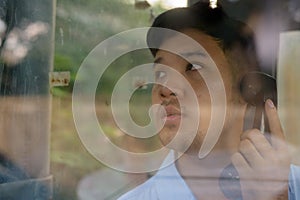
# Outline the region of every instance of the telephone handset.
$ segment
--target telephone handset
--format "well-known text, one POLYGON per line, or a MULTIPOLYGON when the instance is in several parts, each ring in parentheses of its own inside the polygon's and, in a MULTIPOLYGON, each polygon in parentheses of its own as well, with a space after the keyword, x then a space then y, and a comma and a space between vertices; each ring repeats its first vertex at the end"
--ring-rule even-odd
POLYGON ((248 103, 247 108, 245 115, 244 122, 244 130, 255 128, 259 129, 262 133, 266 132, 270 132, 269 124, 266 117, 264 105, 267 99, 271 99, 276 107, 277 105, 277 92, 276 79, 269 75, 261 72, 250 72, 245 75, 242 79, 240 83, 240 91, 243 98, 248 103))
MULTIPOLYGON (((247 107, 244 120, 244 130, 255 128, 259 129, 263 133, 270 132, 270 128, 265 112, 264 104, 267 99, 271 99, 276 107, 277 105, 277 94, 276 79, 269 75, 261 72, 250 72, 245 75, 241 80, 240 85, 240 91, 243 98, 247 103, 247 107)), ((220 176, 219 181, 219 185, 224 195, 227 199, 234 200, 242 200, 241 186, 239 180, 239 175, 233 164, 228 164, 223 170, 220 176)))

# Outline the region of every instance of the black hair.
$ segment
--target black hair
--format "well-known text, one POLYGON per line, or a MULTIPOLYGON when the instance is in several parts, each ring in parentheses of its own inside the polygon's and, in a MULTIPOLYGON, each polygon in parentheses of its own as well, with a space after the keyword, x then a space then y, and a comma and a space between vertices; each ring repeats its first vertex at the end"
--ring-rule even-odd
MULTIPOLYGON (((216 39, 222 49, 228 57, 232 57, 236 59, 237 56, 239 57, 240 61, 236 60, 234 65, 243 65, 242 68, 247 67, 247 71, 250 70, 257 69, 257 62, 254 39, 254 35, 250 28, 246 24, 228 17, 219 4, 216 8, 211 8, 209 2, 199 2, 189 7, 177 8, 169 10, 159 15, 153 22, 152 27, 171 29, 180 32, 182 32, 187 29, 196 29, 216 39), (237 55, 228 55, 232 53, 237 55)), ((168 39, 171 35, 161 35, 161 32, 154 28, 150 28, 147 35, 147 42, 153 56, 155 56, 158 50, 157 48, 150 48, 153 47, 159 47, 164 40, 168 39)), ((230 58, 228 58, 228 59, 230 63, 230 58)))

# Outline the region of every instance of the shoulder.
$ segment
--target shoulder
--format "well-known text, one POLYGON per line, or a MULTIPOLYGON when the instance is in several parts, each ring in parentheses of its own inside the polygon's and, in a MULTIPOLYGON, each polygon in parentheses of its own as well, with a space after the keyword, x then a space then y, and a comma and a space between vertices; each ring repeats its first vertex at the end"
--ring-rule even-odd
POLYGON ((300 166, 292 165, 291 166, 291 167, 289 179, 289 200, 299 200, 300 198, 300 189, 299 191, 300 185, 300 166))
POLYGON ((118 200, 134 200, 138 199, 149 200, 153 200, 158 199, 158 196, 155 187, 154 181, 154 177, 153 177, 149 179, 149 180, 142 184, 130 191, 121 196, 118 200))
POLYGON ((179 200, 188 199, 195 199, 191 191, 177 170, 175 165, 173 161, 174 161, 174 152, 170 152, 164 161, 161 167, 154 176, 152 176, 149 180, 132 190, 126 193, 117 200, 132 200, 141 199, 146 200, 169 199, 181 199, 179 200))
POLYGON ((299 179, 300 171, 300 166, 294 165, 292 163, 291 168, 291 175, 297 175, 299 179))

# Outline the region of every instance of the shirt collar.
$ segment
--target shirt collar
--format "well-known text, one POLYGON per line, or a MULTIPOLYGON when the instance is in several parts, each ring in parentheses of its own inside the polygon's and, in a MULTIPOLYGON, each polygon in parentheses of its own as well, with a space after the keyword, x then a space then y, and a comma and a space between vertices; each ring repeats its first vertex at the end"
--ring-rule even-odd
POLYGON ((159 198, 164 200, 167 199, 174 199, 195 200, 195 198, 189 187, 187 185, 179 173, 176 167, 175 162, 175 158, 174 153, 175 153, 172 149, 165 159, 162 165, 162 166, 166 166, 165 167, 160 168, 156 175, 155 176, 155 180, 154 182, 159 198), (167 167, 167 163, 171 163, 167 167))

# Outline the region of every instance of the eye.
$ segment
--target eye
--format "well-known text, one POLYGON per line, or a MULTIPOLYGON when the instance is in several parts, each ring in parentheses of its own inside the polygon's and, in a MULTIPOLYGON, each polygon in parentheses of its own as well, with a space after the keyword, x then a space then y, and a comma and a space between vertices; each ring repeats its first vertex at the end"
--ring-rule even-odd
POLYGON ((188 63, 187 68, 186 66, 186 71, 194 71, 199 70, 203 68, 202 65, 195 63, 188 63))
POLYGON ((166 77, 166 72, 162 71, 156 71, 155 74, 155 80, 159 82, 163 81, 166 77))

